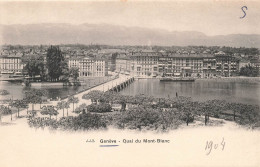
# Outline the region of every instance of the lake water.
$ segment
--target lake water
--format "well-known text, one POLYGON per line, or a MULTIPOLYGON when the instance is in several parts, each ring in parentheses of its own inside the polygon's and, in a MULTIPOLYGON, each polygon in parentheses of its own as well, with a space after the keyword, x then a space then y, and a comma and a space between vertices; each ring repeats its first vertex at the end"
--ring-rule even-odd
POLYGON ((107 77, 103 79, 99 78, 92 78, 85 81, 83 81, 87 84, 83 86, 40 86, 34 86, 30 88, 27 88, 23 86, 22 87, 22 83, 12 83, 5 81, 0 81, 0 89, 4 89, 8 91, 11 94, 4 96, 0 96, 0 100, 11 99, 11 98, 16 99, 20 99, 24 98, 25 94, 24 92, 32 88, 44 90, 46 90, 48 99, 49 98, 55 98, 59 97, 63 98, 68 96, 69 95, 75 94, 80 91, 88 89, 89 87, 93 87, 95 85, 100 84, 103 82, 110 80, 112 78, 107 77))
MULTIPOLYGON (((79 87, 73 86, 69 87, 57 86, 50 86, 46 87, 32 87, 37 89, 46 90, 47 92, 47 97, 49 98, 64 97, 68 95, 69 94, 74 94, 77 92, 82 90, 83 88, 83 86, 79 87)), ((0 82, 0 88, 3 89, 7 90, 10 94, 5 96, 0 96, 0 99, 9 99, 13 97, 13 99, 22 99, 24 96, 24 92, 31 88, 27 88, 21 85, 21 83, 16 83, 0 82)))
POLYGON ((121 94, 128 95, 132 95, 143 94, 152 96, 157 97, 175 97, 177 91, 178 96, 188 96, 193 98, 193 100, 202 101, 213 99, 217 99, 229 101, 233 102, 237 102, 251 104, 260 104, 260 82, 256 83, 243 83, 235 81, 219 80, 197 80, 194 82, 161 82, 157 79, 139 79, 123 90, 122 89, 121 94))
MULTIPOLYGON (((187 96, 191 97, 195 100, 203 101, 211 99, 219 99, 228 101, 245 103, 250 104, 260 104, 260 82, 256 83, 244 83, 231 81, 221 80, 197 80, 194 82, 161 82, 157 79, 139 79, 134 82, 119 93, 126 95, 132 95, 141 94, 150 95, 156 97, 175 97, 177 92, 179 96, 187 96)), ((38 89, 42 89, 46 90, 48 94, 48 98, 65 97, 69 94, 73 94, 89 87, 87 86, 72 87, 55 86, 50 86, 48 87, 35 87, 38 89)), ((5 89, 10 92, 10 95, 4 96, 0 96, 0 99, 9 99, 13 97, 15 99, 20 99, 24 97, 24 91, 27 89, 19 83, 0 82, 0 89, 5 89)))

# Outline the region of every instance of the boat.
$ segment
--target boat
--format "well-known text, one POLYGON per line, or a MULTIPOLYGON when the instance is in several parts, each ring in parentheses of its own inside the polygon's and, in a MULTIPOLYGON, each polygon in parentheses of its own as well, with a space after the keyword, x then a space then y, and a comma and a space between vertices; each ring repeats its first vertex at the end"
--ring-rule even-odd
POLYGON ((161 80, 159 81, 165 81, 180 82, 194 82, 195 80, 195 78, 181 77, 163 77, 159 79, 161 80))

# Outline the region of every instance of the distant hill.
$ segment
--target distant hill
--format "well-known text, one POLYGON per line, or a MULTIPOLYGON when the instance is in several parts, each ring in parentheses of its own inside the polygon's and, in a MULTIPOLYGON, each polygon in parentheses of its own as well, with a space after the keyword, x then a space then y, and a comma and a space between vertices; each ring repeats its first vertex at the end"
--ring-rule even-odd
POLYGON ((175 31, 170 32, 165 30, 134 27, 117 26, 106 24, 83 24, 79 25, 65 24, 28 24, 26 25, 0 25, 0 44, 20 44, 24 45, 53 44, 73 44, 77 43, 84 44, 89 44, 93 43, 97 44, 116 45, 157 45, 168 46, 172 45, 183 46, 191 45, 220 46, 245 47, 255 47, 260 48, 260 35, 254 34, 246 35, 248 34, 234 34, 228 35, 208 36, 200 32, 192 31, 177 32, 175 31))

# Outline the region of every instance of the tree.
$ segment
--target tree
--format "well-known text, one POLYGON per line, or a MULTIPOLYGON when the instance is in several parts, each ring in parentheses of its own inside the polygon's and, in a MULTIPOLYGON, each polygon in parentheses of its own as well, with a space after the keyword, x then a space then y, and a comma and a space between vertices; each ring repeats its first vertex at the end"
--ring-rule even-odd
POLYGON ((69 74, 70 76, 73 80, 73 82, 77 82, 77 80, 79 76, 79 68, 77 67, 72 67, 71 69, 70 67, 69 74))
POLYGON ((102 91, 94 90, 92 91, 91 91, 88 93, 83 95, 82 98, 83 99, 90 99, 92 103, 97 103, 98 99, 99 101, 103 95, 103 92, 102 91))
POLYGON ((30 77, 35 77, 36 75, 40 75, 42 79, 45 74, 44 64, 44 60, 43 56, 35 55, 31 56, 25 57, 21 60, 25 63, 25 65, 23 69, 23 73, 27 73, 30 77))
POLYGON ((26 92, 25 93, 25 98, 24 100, 28 103, 32 103, 32 111, 34 111, 34 104, 37 104, 42 103, 42 96, 43 98, 46 94, 46 92, 41 90, 33 89, 30 90, 26 92))
POLYGON ((259 70, 255 67, 250 66, 252 65, 246 65, 245 67, 241 67, 240 72, 239 74, 243 76, 246 76, 255 77, 259 75, 259 70))
POLYGON ((1 121, 2 115, 7 114, 11 114, 11 122, 12 120, 12 111, 7 107, 3 105, 0 105, 0 123, 1 121))
POLYGON ((65 106, 64 106, 67 110, 67 118, 68 116, 68 108, 70 108, 70 104, 69 101, 66 101, 65 106))
POLYGON ((126 105, 127 101, 126 96, 120 95, 114 97, 114 102, 117 103, 121 104, 121 111, 125 111, 126 107, 126 105))
POLYGON ((233 111, 233 120, 236 121, 236 114, 240 107, 239 104, 235 103, 227 103, 228 110, 229 109, 233 111))
POLYGON ((21 108, 27 108, 28 105, 27 104, 24 100, 18 100, 14 101, 12 104, 11 102, 11 106, 17 108, 18 114, 18 118, 19 116, 19 112, 21 108))
POLYGON ((202 107, 201 110, 205 117, 205 124, 206 126, 209 121, 209 116, 211 109, 212 111, 211 104, 209 101, 207 101, 201 104, 203 105, 200 107, 202 107))
POLYGON ((51 46, 47 51, 47 61, 46 65, 48 70, 48 75, 51 80, 51 81, 55 81, 59 80, 60 76, 62 76, 62 70, 66 63, 63 61, 65 61, 64 56, 63 56, 59 47, 51 46))
POLYGON ((132 108, 124 113, 119 119, 117 124, 120 128, 124 128, 137 129, 141 130, 144 128, 156 129, 157 130, 162 124, 161 114, 158 109, 154 109, 147 107, 139 106, 141 107, 132 108))
POLYGON ((111 57, 111 64, 110 69, 113 73, 115 71, 116 67, 116 59, 118 55, 118 53, 113 53, 111 57))
POLYGON ((87 106, 87 110, 90 112, 100 113, 111 112, 112 108, 110 104, 106 103, 102 103, 98 104, 93 103, 93 104, 87 106))
POLYGON ((56 107, 58 110, 61 109, 63 110, 63 118, 64 116, 64 110, 66 106, 65 107, 66 103, 65 101, 61 101, 59 102, 58 102, 56 107))
POLYGON ((70 96, 68 100, 70 104, 71 102, 73 105, 73 113, 74 111, 74 104, 79 102, 79 101, 78 97, 70 96))
POLYGON ((47 106, 43 106, 41 113, 43 115, 49 115, 50 117, 51 120, 51 116, 56 115, 57 117, 58 113, 58 112, 53 105, 49 105, 47 106))
POLYGON ((152 101, 153 103, 153 98, 145 95, 143 94, 140 94, 136 95, 134 97, 128 98, 128 101, 133 104, 135 104, 142 105, 140 104, 147 106, 151 105, 152 101))
POLYGON ((85 111, 85 110, 87 107, 88 106, 84 103, 82 104, 77 108, 75 109, 75 113, 79 114, 80 113, 84 111, 85 111))
POLYGON ((99 95, 100 97, 99 101, 105 103, 103 102, 110 103, 112 105, 115 101, 115 100, 119 98, 117 97, 121 95, 120 94, 114 91, 109 91, 105 92, 104 93, 102 92, 98 92, 101 94, 99 95))
MULTIPOLYGON (((222 112, 227 109, 230 109, 229 105, 230 104, 223 100, 210 100, 206 102, 209 104, 210 108, 211 109, 209 109, 214 117, 219 118, 219 116, 221 113, 222 112)), ((233 104, 232 102, 231 106, 233 104)))
POLYGON ((185 121, 187 126, 188 126, 189 122, 192 122, 194 119, 194 114, 196 109, 196 105, 199 103, 196 102, 192 102, 192 99, 191 98, 183 97, 179 96, 181 97, 176 98, 176 103, 175 101, 174 106, 176 106, 176 108, 180 111, 180 115, 181 119, 185 121))
POLYGON ((61 74, 60 79, 64 82, 69 82, 69 80, 70 74, 68 65, 66 61, 64 61, 61 63, 62 69, 62 76, 61 74))

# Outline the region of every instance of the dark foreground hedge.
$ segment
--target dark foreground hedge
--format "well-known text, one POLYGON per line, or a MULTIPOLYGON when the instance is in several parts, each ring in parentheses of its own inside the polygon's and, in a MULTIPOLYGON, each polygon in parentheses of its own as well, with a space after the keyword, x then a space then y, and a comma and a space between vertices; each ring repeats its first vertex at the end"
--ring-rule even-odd
POLYGON ((165 111, 151 108, 147 108, 139 107, 138 108, 134 108, 127 111, 119 116, 116 122, 116 127, 120 128, 121 129, 130 129, 145 130, 149 130, 166 131, 170 129, 176 129, 182 122, 180 119, 178 114, 177 114, 172 110, 165 111))
POLYGON ((89 112, 100 113, 111 112, 112 108, 110 104, 106 103, 102 103, 98 104, 93 103, 87 106, 87 111, 89 112))
POLYGON ((145 108, 139 107, 141 108, 135 108, 123 113, 118 114, 114 115, 102 115, 90 113, 83 113, 76 117, 72 117, 72 116, 59 119, 59 120, 47 118, 41 118, 29 117, 28 122, 31 127, 39 128, 43 128, 47 127, 52 129, 73 130, 83 130, 102 129, 106 129, 109 124, 117 128, 122 129, 150 130, 162 131, 166 131, 172 129, 176 129, 182 122, 177 114, 173 111, 168 111, 158 110, 150 108, 145 108))
POLYGON ((72 130, 85 130, 102 129, 106 129, 107 126, 105 121, 102 118, 102 116, 95 114, 85 113, 83 113, 76 117, 69 116, 71 117, 65 117, 58 120, 46 118, 42 118, 38 117, 38 118, 33 117, 29 117, 28 119, 28 123, 30 127, 40 128, 44 128, 47 127, 51 129, 55 129, 72 130))

